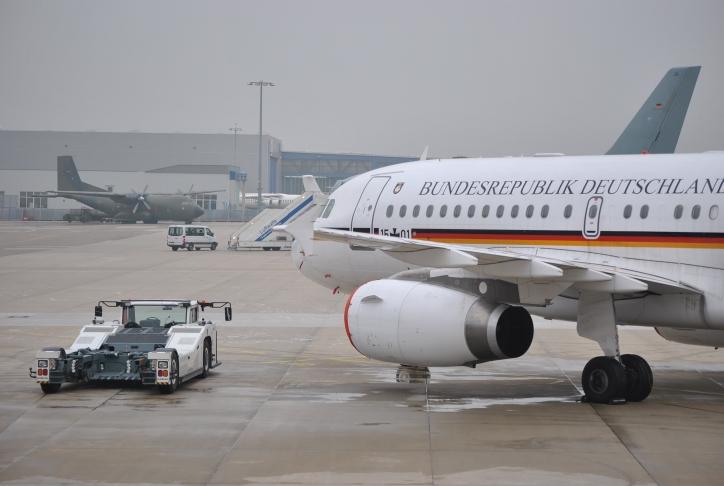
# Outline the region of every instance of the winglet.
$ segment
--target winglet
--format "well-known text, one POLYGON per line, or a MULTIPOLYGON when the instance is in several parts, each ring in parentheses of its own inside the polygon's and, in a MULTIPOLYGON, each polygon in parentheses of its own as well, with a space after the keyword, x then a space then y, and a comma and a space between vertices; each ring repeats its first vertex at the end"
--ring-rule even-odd
POLYGON ((691 66, 674 68, 668 71, 643 105, 611 148, 606 154, 674 153, 688 107, 697 81, 701 66, 691 66))

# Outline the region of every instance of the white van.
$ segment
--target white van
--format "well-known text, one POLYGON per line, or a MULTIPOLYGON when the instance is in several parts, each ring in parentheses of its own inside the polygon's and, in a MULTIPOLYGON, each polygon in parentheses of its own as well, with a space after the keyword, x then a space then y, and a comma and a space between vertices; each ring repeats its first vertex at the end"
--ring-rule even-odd
POLYGON ((207 226, 195 225, 172 225, 168 227, 167 238, 167 244, 174 252, 181 248, 185 248, 188 250, 199 250, 204 247, 214 251, 217 247, 218 243, 211 229, 207 226))

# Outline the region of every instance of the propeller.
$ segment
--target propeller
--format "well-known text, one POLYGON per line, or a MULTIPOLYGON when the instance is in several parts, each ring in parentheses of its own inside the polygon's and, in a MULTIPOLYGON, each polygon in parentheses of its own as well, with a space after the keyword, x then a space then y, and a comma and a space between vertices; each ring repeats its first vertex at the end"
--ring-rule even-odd
POLYGON ((151 207, 145 199, 147 193, 148 185, 146 185, 141 193, 139 193, 132 188, 132 193, 125 196, 130 199, 136 199, 136 205, 135 203, 132 213, 136 214, 141 204, 149 211, 151 211, 151 207))

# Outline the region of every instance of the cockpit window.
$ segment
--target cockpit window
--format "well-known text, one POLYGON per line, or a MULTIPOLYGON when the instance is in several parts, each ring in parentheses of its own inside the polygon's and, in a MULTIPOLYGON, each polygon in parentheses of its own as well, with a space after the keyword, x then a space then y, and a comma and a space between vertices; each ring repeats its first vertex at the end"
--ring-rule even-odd
POLYGON ((327 204, 323 212, 321 218, 325 218, 329 217, 330 213, 331 213, 335 203, 335 199, 330 199, 327 204))

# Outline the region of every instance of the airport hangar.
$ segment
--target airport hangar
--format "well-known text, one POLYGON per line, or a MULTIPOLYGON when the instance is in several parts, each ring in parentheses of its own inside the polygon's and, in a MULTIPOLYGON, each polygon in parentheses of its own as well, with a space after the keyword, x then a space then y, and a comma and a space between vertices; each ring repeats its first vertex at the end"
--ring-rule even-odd
MULTIPOLYGON (((67 131, 30 131, 0 130, 0 219, 61 220, 64 214, 86 207, 72 199, 41 197, 38 193, 57 189, 57 156, 72 155, 82 181, 120 193, 147 192, 171 193, 188 191, 193 184, 193 191, 223 190, 224 192, 196 196, 197 202, 207 212, 199 219, 204 221, 227 220, 241 221, 254 216, 255 211, 240 211, 239 196, 245 192, 249 195, 257 192, 259 136, 251 134, 215 134, 67 131)), ((394 157, 373 155, 300 152, 283 152, 281 140, 270 135, 262 135, 262 192, 299 194, 303 191, 301 177, 307 174, 316 176, 322 190, 328 191, 340 180, 380 167, 413 160, 417 157, 394 157)))

